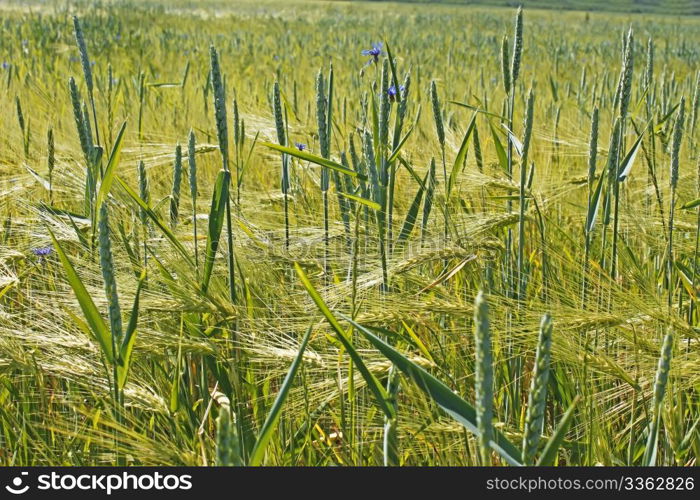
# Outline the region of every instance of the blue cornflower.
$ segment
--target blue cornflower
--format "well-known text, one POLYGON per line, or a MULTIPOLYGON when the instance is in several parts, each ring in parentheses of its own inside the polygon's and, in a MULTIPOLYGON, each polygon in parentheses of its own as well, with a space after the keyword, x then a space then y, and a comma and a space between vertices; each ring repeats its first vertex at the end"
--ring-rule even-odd
POLYGON ((382 52, 383 42, 372 43, 372 48, 370 49, 362 50, 362 55, 369 56, 373 57, 368 61, 368 64, 372 62, 377 63, 381 54, 382 56, 382 52))
POLYGON ((33 248, 32 251, 34 255, 38 257, 43 258, 49 255, 52 251, 52 247, 51 246, 47 246, 45 247, 41 247, 33 248))
POLYGON ((295 142, 295 147, 300 151, 304 151, 306 148, 307 150, 307 145, 303 143, 297 142, 295 142))
POLYGON ((8 69, 10 66, 10 64, 5 61, 3 61, 2 64, 2 68, 4 69, 8 69))
POLYGON ((405 87, 402 85, 399 86, 399 90, 397 91, 396 87, 397 86, 393 85, 387 89, 387 93, 391 101, 395 101, 398 92, 404 93, 403 92, 405 91, 405 87))

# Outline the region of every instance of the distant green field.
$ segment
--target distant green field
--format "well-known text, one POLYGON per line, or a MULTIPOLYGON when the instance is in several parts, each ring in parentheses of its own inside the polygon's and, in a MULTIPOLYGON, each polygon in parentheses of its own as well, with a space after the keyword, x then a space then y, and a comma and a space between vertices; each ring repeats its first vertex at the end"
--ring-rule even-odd
MULTIPOLYGON (((526 8, 592 11, 600 11, 638 13, 648 13, 674 15, 700 15, 700 0, 694 0, 520 0, 398 0, 399 2, 412 3, 465 5, 482 5, 486 6, 515 7, 522 5, 526 8)), ((385 0, 367 0, 374 2, 380 2, 385 0)))

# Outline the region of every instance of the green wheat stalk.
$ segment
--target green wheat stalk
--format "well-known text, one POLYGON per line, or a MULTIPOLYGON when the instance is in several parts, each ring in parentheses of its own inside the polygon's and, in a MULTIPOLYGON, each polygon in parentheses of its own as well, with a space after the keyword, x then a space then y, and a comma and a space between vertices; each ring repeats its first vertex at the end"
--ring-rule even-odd
POLYGON ((53 174, 55 166, 55 149, 53 129, 49 128, 47 135, 47 161, 49 184, 49 203, 53 206, 53 174))
POLYGON ((29 153, 29 126, 25 121, 23 112, 20 100, 18 96, 15 97, 16 112, 20 129, 22 135, 22 139, 25 157, 27 157, 29 153))
POLYGON ((172 228, 176 228, 179 215, 179 208, 182 174, 182 149, 180 144, 178 143, 175 150, 175 156, 173 168, 173 181, 170 199, 170 223, 172 228))
MULTIPOLYGON (((273 87, 273 107, 278 143, 282 146, 287 146, 287 140, 284 119, 282 112, 282 106, 280 94, 279 84, 276 80, 273 87)), ((289 159, 287 155, 282 153, 281 189, 284 199, 285 238, 285 247, 288 251, 290 238, 289 223, 288 193, 289 189, 289 174, 288 165, 289 159)))
POLYGON ((519 228, 518 251, 518 298, 522 301, 525 297, 525 262, 524 258, 525 238, 525 214, 526 204, 525 195, 527 188, 527 163, 529 152, 533 124, 534 94, 531 88, 527 99, 525 120, 522 145, 523 145, 521 158, 520 173, 519 208, 519 228))
POLYGON ((520 70, 523 47, 523 13, 522 6, 519 6, 516 14, 514 30, 514 41, 510 79, 511 85, 514 87, 519 76, 520 70))
POLYGON ((676 192, 679 175, 680 151, 683 134, 685 114, 685 97, 681 97, 678 115, 674 126, 671 150, 670 173, 670 180, 671 198, 670 202, 668 232, 669 230, 667 265, 668 297, 668 305, 670 310, 672 304, 673 290, 674 284, 673 280, 674 258, 673 248, 674 218, 676 199, 676 192))
POLYGON ((649 426, 648 437, 643 459, 643 465, 650 466, 656 465, 656 461, 658 446, 658 435, 661 422, 662 405, 668 383, 674 340, 673 330, 669 328, 664 338, 658 362, 654 385, 652 408, 652 419, 649 426))
POLYGON ((234 141, 236 160, 236 205, 239 212, 240 212, 240 191, 242 179, 241 162, 241 151, 243 144, 244 131, 239 113, 238 104, 237 100, 234 95, 233 106, 234 141))
MULTIPOLYGON (((229 165, 228 132, 225 99, 225 94, 219 62, 219 57, 215 48, 212 44, 210 47, 211 82, 213 90, 215 116, 220 153, 222 158, 222 170, 229 171, 229 165)), ((226 216, 228 247, 228 269, 230 298, 232 302, 236 302, 235 268, 233 235, 231 219, 230 198, 226 198, 226 216)))
MULTIPOLYGON (((619 99, 620 133, 616 149, 615 160, 615 172, 618 172, 620 168, 621 158, 624 153, 624 141, 627 118, 632 89, 633 63, 634 65, 633 50, 634 46, 632 29, 630 28, 627 34, 624 44, 624 53, 623 64, 620 76, 620 101, 619 99)), ((611 275, 613 279, 617 279, 618 252, 619 224, 620 182, 617 173, 613 178, 614 194, 613 232, 611 265, 611 275)))
MULTIPOLYGON (((330 154, 327 121, 328 113, 327 109, 328 103, 326 96, 326 86, 322 71, 320 69, 316 78, 316 108, 317 128, 321 153, 322 158, 329 158, 330 154)), ((321 187, 323 202, 324 236, 324 274, 329 275, 329 203, 328 199, 329 177, 329 173, 327 169, 322 166, 321 173, 321 187)))
POLYGON ((475 354, 476 358, 475 371, 476 414, 481 465, 485 466, 490 464, 491 447, 490 443, 493 438, 492 420, 493 416, 493 363, 491 349, 491 337, 489 319, 489 308, 484 292, 480 291, 475 300, 474 310, 475 354))
POLYGON ((75 37, 79 50, 82 67, 87 88, 93 115, 93 119, 95 123, 95 132, 97 145, 100 145, 99 133, 97 123, 96 111, 93 88, 93 77, 90 62, 82 29, 80 22, 77 16, 73 16, 74 30, 75 37))
POLYGON ((505 93, 509 95, 511 91, 511 69, 509 66, 510 61, 509 47, 509 43, 508 36, 504 35, 501 45, 501 75, 505 93))
MULTIPOLYGON (((99 249, 100 264, 108 306, 108 312, 111 329, 112 351, 116 358, 117 346, 121 346, 123 338, 123 334, 121 312, 118 299, 117 286, 114 271, 113 257, 111 248, 108 205, 107 203, 102 203, 100 210, 99 223, 99 237, 98 241, 99 249)), ((117 365, 116 359, 113 365, 114 389, 115 402, 119 403, 121 399, 118 382, 117 365)))
POLYGON ((589 143, 588 168, 587 185, 587 216, 584 228, 584 235, 585 239, 584 248, 584 257, 582 279, 582 308, 586 307, 588 288, 587 277, 589 266, 590 250, 594 219, 593 210, 597 213, 598 207, 598 200, 594 198, 593 185, 595 178, 596 171, 598 132, 599 126, 599 111, 597 107, 593 111, 591 121, 591 129, 589 143))
POLYGON ((448 238, 449 216, 449 208, 448 179, 446 167, 445 148, 445 135, 441 109, 435 81, 433 80, 430 87, 430 95, 436 132, 440 146, 443 170, 444 186, 444 228, 443 235, 446 244, 448 238))
POLYGON ((526 465, 532 465, 537 451, 544 424, 546 406, 547 388, 549 379, 552 336, 552 321, 549 314, 545 314, 541 320, 539 336, 533 374, 528 397, 528 403, 525 421, 525 431, 523 435, 522 456, 522 462, 526 465))
POLYGON ((190 192, 192 204, 192 216, 195 258, 195 264, 197 275, 198 276, 199 267, 198 246, 197 206, 197 168, 195 154, 196 156, 196 141, 194 132, 191 128, 188 138, 188 158, 189 178, 190 192))

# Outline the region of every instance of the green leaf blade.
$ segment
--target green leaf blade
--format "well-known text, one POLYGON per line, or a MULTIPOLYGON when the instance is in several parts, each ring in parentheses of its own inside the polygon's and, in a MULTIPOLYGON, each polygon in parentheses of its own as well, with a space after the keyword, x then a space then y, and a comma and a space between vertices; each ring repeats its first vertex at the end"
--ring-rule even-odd
POLYGON ((64 250, 51 230, 49 232, 55 249, 58 256, 66 273, 68 281, 75 294, 88 325, 100 346, 108 362, 112 363, 114 359, 112 348, 111 334, 103 318, 64 250))
POLYGON ((286 399, 299 367, 303 359, 303 355, 309 340, 312 329, 309 327, 302 340, 296 356, 281 386, 278 394, 266 419, 259 433, 255 444, 250 456, 249 463, 250 466, 256 466, 261 464, 264 457, 265 451, 279 418, 282 407, 286 399))
POLYGON ((225 215, 226 202, 228 198, 231 174, 229 170, 220 170, 215 183, 208 223, 209 225, 205 255, 205 262, 201 284, 202 291, 206 293, 210 281, 222 231, 225 215))
MULTIPOLYGON (((478 435, 478 431, 476 423, 476 411, 474 407, 457 395, 442 382, 370 332, 366 328, 351 320, 346 318, 361 333, 384 355, 419 387, 431 397, 435 403, 456 420, 467 428, 471 432, 478 435)), ((512 465, 521 465, 519 459, 520 451, 499 431, 494 428, 494 440, 490 442, 491 447, 508 463, 512 465)))
POLYGON ((346 175, 364 180, 367 180, 366 176, 360 174, 340 164, 328 159, 303 151, 301 151, 294 147, 281 146, 281 145, 265 142, 259 143, 264 146, 300 159, 337 171, 346 175))
POLYGON ((369 388, 374 395, 380 407, 388 418, 395 418, 395 410, 386 391, 376 378, 366 366, 362 359, 348 339, 347 334, 314 287, 299 264, 295 262, 295 269, 303 285, 323 315, 335 331, 339 340, 350 356, 353 362, 362 375, 369 388))

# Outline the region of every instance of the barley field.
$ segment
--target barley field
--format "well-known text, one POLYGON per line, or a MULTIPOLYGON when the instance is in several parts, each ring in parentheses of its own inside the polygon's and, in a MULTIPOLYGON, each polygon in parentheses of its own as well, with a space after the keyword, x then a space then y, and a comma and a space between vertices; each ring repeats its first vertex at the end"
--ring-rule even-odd
POLYGON ((584 12, 407 3, 257 0, 53 2, 0 3, 0 449, 1 465, 607 465, 695 465, 700 451, 700 310, 699 16, 584 12))

